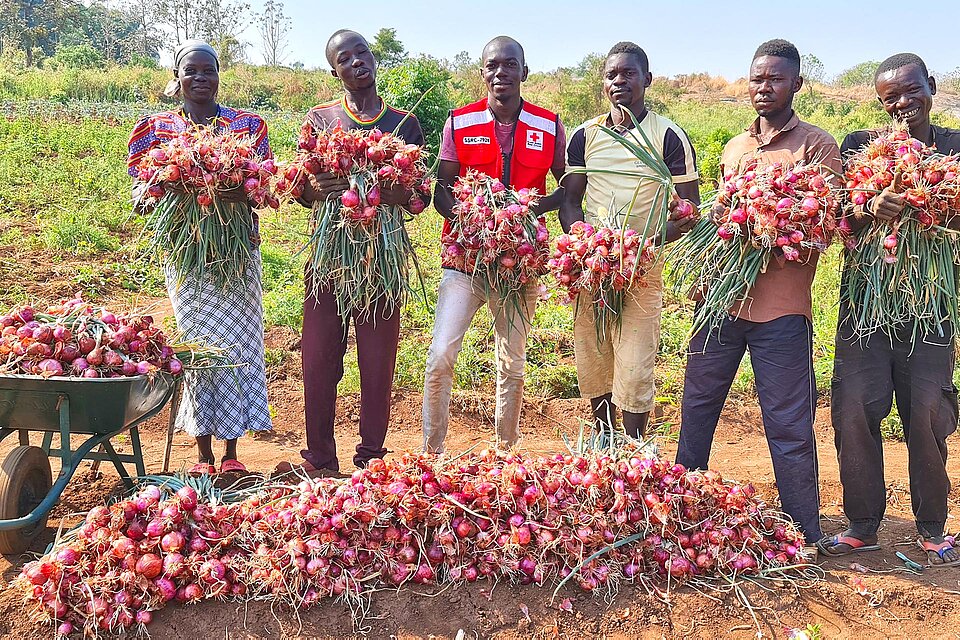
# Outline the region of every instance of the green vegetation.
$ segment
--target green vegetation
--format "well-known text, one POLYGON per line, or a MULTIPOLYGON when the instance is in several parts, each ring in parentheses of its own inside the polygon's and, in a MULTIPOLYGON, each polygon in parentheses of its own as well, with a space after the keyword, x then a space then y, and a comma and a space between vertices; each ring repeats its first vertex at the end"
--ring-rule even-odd
MULTIPOLYGON (((30 260, 71 264, 70 286, 113 297, 165 296, 163 279, 157 265, 143 262, 137 253, 143 221, 131 212, 125 158, 127 136, 137 117, 164 107, 158 93, 168 76, 165 71, 143 67, 115 67, 108 71, 83 69, 0 71, 0 98, 6 118, 0 119, 0 271, 12 284, 0 291, 0 307, 23 301, 47 287, 33 287, 35 267, 30 260)), ((223 72, 222 102, 243 107, 263 105, 276 155, 290 157, 304 112, 313 104, 336 95, 334 80, 326 73, 239 65, 223 72)), ((303 208, 289 207, 261 219, 266 325, 300 329, 303 302, 302 255, 296 255, 306 239, 307 215, 303 208)), ((685 128, 696 149, 706 191, 719 172, 719 157, 724 144, 753 120, 753 110, 745 103, 710 101, 688 92, 675 82, 658 79, 649 93, 651 104, 685 128)), ((474 67, 453 68, 430 58, 408 58, 381 72, 382 90, 395 105, 410 108, 430 86, 437 85, 419 107, 430 144, 436 149, 438 131, 450 106, 478 98, 481 91, 474 67)), ((397 383, 403 388, 419 389, 429 343, 439 277, 440 218, 431 208, 409 224, 424 280, 425 300, 413 298, 403 311, 403 337, 398 358, 397 383)), ((552 300, 539 305, 528 347, 527 388, 531 395, 565 398, 578 395, 572 343, 572 310, 552 300)), ((598 89, 596 60, 589 56, 579 68, 532 76, 524 90, 529 100, 557 108, 569 130, 605 108, 598 89)), ((814 285, 815 365, 820 393, 829 393, 839 277, 838 250, 824 255, 814 285)), ((678 404, 683 382, 683 364, 691 311, 688 302, 666 296, 657 380, 660 404, 678 404)), ((835 101, 815 92, 804 92, 795 103, 801 116, 840 138, 850 130, 880 125, 887 118, 875 102, 835 101)), ((490 313, 483 310, 466 336, 456 370, 456 386, 461 389, 492 388, 495 377, 490 313)), ((734 384, 734 394, 752 394, 753 380, 747 358, 734 384)), ((353 353, 348 359, 343 391, 357 390, 359 378, 353 353)), ((271 376, 290 364, 281 351, 270 352, 271 376)), ((957 127, 958 121, 938 114, 938 122, 957 127)), ((551 232, 559 231, 555 218, 550 218, 551 232)), ((690 83, 710 80, 691 75, 690 83)))

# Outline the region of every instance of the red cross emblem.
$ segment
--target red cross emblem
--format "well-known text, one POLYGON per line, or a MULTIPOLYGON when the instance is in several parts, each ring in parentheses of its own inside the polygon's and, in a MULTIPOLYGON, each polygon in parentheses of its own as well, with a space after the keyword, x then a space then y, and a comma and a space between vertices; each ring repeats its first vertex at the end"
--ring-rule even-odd
POLYGON ((533 130, 528 130, 526 136, 526 148, 539 151, 543 150, 543 141, 541 132, 533 130))

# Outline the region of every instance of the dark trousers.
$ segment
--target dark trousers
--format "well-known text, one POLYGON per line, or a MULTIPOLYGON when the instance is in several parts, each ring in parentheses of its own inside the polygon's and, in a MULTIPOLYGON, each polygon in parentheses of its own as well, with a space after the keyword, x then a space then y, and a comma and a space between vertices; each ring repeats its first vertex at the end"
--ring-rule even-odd
POLYGON ((729 318, 725 319, 718 333, 703 329, 691 339, 686 366, 677 462, 691 469, 706 469, 720 413, 745 351, 749 349, 767 442, 772 458, 776 481, 784 511, 798 523, 808 542, 820 539, 818 477, 815 437, 813 430, 816 400, 816 388, 812 359, 812 325, 804 315, 789 315, 767 322, 759 323, 729 318))
MULTIPOLYGON (((304 459, 317 468, 339 470, 334 433, 337 387, 344 373, 343 360, 347 346, 347 338, 333 293, 321 293, 317 299, 308 294, 305 300, 302 339, 302 355, 307 449, 300 452, 304 459)), ((390 415, 391 397, 399 338, 401 312, 396 308, 387 318, 381 311, 361 322, 353 315, 361 385, 360 440, 353 461, 359 468, 370 460, 387 454, 384 445, 390 415)), ((307 292, 311 286, 308 280, 307 292)))
POLYGON ((853 532, 864 537, 876 534, 884 514, 886 501, 880 422, 889 414, 895 397, 906 440, 912 505, 919 532, 926 537, 943 535, 950 483, 945 466, 947 458, 946 438, 956 430, 958 421, 957 389, 953 386, 954 348, 951 338, 936 337, 911 342, 908 336, 892 340, 879 332, 862 341, 855 340, 842 319, 837 331, 831 406, 843 493, 844 510, 853 532))

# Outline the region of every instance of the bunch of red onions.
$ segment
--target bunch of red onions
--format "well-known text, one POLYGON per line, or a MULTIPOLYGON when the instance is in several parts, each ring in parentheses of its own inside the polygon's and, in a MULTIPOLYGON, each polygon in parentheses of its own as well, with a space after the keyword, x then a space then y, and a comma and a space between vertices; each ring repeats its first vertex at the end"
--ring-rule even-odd
POLYGON ((201 207, 210 207, 215 199, 229 192, 241 190, 256 208, 279 207, 279 202, 270 189, 270 180, 277 170, 272 159, 260 157, 250 137, 218 134, 210 128, 194 127, 151 149, 139 163, 137 179, 148 185, 146 195, 158 201, 171 189, 192 193, 201 207))
POLYGON ((183 365, 161 329, 153 323, 153 317, 116 314, 105 309, 97 310, 78 296, 47 308, 43 313, 30 306, 14 308, 0 318, 0 374, 31 374, 45 376, 68 376, 88 378, 147 376, 161 370, 176 375, 182 373, 183 365))
MULTIPOLYGON (((857 337, 865 337, 879 331, 893 337, 909 333, 914 341, 945 332, 945 323, 956 327, 960 322, 960 299, 955 267, 960 264, 960 243, 955 232, 957 215, 960 211, 960 156, 945 156, 910 135, 904 123, 896 123, 847 157, 846 178, 852 204, 864 206, 878 192, 888 190, 902 198, 905 207, 893 219, 882 221, 873 219, 859 228, 848 246, 848 263, 854 266, 845 270, 845 285, 841 290, 841 303, 850 311, 848 323, 857 337)), ((853 207, 853 215, 863 215, 861 207, 853 207)))
POLYGON ((399 136, 376 129, 344 129, 340 126, 318 131, 306 122, 300 132, 297 157, 283 168, 274 188, 282 199, 298 197, 315 175, 329 173, 349 181, 349 188, 339 197, 314 204, 313 228, 308 243, 308 267, 312 289, 307 295, 329 292, 336 298, 340 315, 346 325, 355 313, 360 321, 402 305, 410 291, 409 268, 417 268, 416 254, 404 223, 409 215, 422 213, 430 190, 430 180, 423 150, 415 144, 407 144, 399 136), (382 198, 386 189, 411 193, 405 205, 389 204, 382 198))
POLYGON ((761 166, 756 159, 749 162, 741 172, 726 174, 724 183, 711 206, 714 219, 705 218, 672 247, 667 258, 678 293, 685 294, 693 290, 700 301, 694 314, 693 333, 707 326, 711 332, 719 329, 725 318, 739 305, 746 304, 759 275, 765 271, 772 258, 801 263, 816 262, 819 253, 826 250, 837 235, 844 236, 849 229, 844 221, 837 221, 840 210, 838 191, 831 181, 830 168, 817 163, 786 165, 779 163, 761 166))
POLYGON ((890 233, 884 238, 885 262, 892 264, 896 259, 896 250, 899 243, 898 230, 905 218, 913 218, 921 229, 928 230, 945 222, 948 217, 960 211, 960 157, 937 154, 935 149, 910 136, 905 125, 896 125, 887 131, 883 132, 849 157, 846 164, 846 182, 851 203, 863 206, 877 193, 890 187, 904 199, 907 207, 890 228, 890 233))
POLYGON ((543 457, 488 451, 452 459, 406 454, 387 462, 375 460, 348 480, 320 479, 267 489, 240 502, 216 506, 204 504, 187 488, 165 501, 150 486, 132 499, 90 512, 84 525, 36 562, 26 565, 17 581, 36 620, 61 625, 61 632, 128 629, 171 600, 183 602, 219 597, 271 599, 300 608, 332 595, 355 600, 378 588, 418 584, 458 584, 486 578, 524 584, 553 585, 570 578, 586 590, 612 594, 624 583, 696 582, 704 587, 717 578, 733 583, 739 577, 784 571, 804 561, 798 554, 804 542, 793 524, 757 499, 753 486, 725 483, 716 472, 693 472, 635 449, 619 459, 603 453, 543 457))
POLYGON ((727 207, 722 217, 716 221, 719 225, 715 234, 725 241, 740 237, 760 249, 769 250, 779 247, 787 261, 801 260, 801 251, 807 249, 823 251, 829 246, 838 227, 839 202, 828 181, 825 168, 816 164, 798 164, 788 167, 777 163, 761 167, 753 160, 740 174, 727 174, 717 201, 727 207))
POLYGON ((495 289, 506 307, 517 310, 520 306, 523 287, 545 273, 548 254, 549 233, 544 223, 531 209, 540 197, 535 190, 525 189, 515 190, 507 188, 501 181, 471 168, 465 175, 459 178, 453 187, 455 219, 449 230, 442 238, 442 265, 468 273, 484 285, 495 289))
POLYGON ((645 239, 635 229, 619 229, 602 212, 598 226, 580 221, 572 223, 569 233, 557 237, 553 254, 547 265, 565 292, 567 303, 580 303, 582 293, 589 297, 583 302, 593 307, 598 340, 602 341, 612 322, 619 319, 624 303, 624 296, 631 287, 644 285, 644 276, 656 262, 652 238, 645 239))
POLYGON ((304 123, 298 141, 298 152, 294 160, 283 166, 274 183, 274 189, 281 197, 296 198, 300 196, 310 176, 329 173, 349 179, 350 187, 340 198, 343 219, 355 224, 370 225, 376 220, 381 198, 381 187, 399 186, 414 191, 405 208, 411 213, 418 214, 426 207, 420 194, 429 194, 431 183, 421 147, 406 143, 398 136, 375 129, 368 130, 358 129, 345 130, 339 125, 327 130, 317 131, 308 123, 304 123))

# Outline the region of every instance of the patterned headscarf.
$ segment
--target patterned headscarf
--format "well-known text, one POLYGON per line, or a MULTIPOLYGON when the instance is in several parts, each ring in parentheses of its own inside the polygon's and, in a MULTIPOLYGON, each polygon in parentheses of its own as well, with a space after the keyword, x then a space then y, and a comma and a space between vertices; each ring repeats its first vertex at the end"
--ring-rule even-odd
MULTIPOLYGON (((174 53, 173 69, 176 70, 184 57, 193 52, 200 51, 210 54, 214 58, 218 71, 219 69, 219 58, 216 52, 212 46, 204 41, 197 39, 189 39, 178 45, 174 53)), ((172 97, 178 94, 180 90, 180 82, 177 77, 173 77, 168 83, 165 88, 164 93, 167 97, 172 97)))

